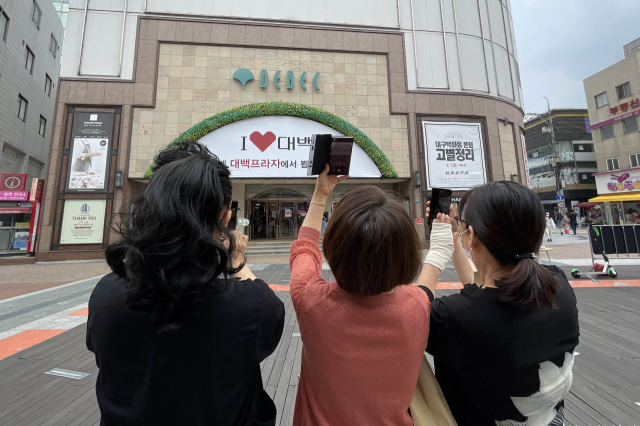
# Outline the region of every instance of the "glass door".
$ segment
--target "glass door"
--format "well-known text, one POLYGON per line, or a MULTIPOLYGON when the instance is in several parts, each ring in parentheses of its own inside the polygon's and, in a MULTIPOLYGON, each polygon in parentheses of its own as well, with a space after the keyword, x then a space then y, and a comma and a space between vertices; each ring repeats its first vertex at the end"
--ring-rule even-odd
POLYGON ((291 239, 295 238, 295 222, 294 201, 280 201, 280 238, 285 239, 291 239))

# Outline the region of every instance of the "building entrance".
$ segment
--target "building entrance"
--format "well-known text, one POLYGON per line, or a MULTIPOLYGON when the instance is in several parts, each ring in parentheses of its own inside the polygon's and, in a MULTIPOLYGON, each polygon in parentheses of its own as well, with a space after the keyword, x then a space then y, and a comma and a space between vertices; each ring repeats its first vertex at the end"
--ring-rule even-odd
POLYGON ((308 213, 310 199, 248 199, 250 227, 249 234, 250 240, 258 241, 261 240, 292 240, 297 238, 299 229, 308 213))

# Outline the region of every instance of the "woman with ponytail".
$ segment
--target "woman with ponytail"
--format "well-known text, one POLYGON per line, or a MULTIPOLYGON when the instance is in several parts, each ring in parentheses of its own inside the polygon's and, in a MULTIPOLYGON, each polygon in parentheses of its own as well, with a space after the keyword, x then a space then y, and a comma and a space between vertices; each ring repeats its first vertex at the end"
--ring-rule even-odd
MULTIPOLYGON (((564 417, 564 400, 572 384, 573 353, 579 338, 578 314, 575 295, 563 271, 554 266, 543 266, 537 262, 536 255, 541 245, 545 228, 545 210, 533 190, 513 182, 504 181, 485 184, 466 193, 461 202, 459 217, 451 208, 449 224, 434 224, 429 256, 437 260, 439 253, 448 253, 453 246, 453 262, 460 279, 465 284, 460 293, 432 300, 430 328, 427 351, 435 358, 435 373, 444 395, 459 426, 511 426, 520 425, 533 426, 562 425, 564 417), (478 279, 474 284, 474 274, 467 257, 476 265, 478 279)), ((418 282, 432 298, 437 286, 429 269, 445 267, 437 262, 427 262, 418 282)))
POLYGON ((189 425, 226 426, 275 425, 276 406, 263 389, 259 363, 274 351, 282 334, 284 322, 284 305, 266 283, 256 278, 245 263, 246 237, 227 227, 231 215, 232 187, 229 169, 201 144, 187 143, 158 153, 151 179, 117 229, 121 238, 107 248, 106 259, 113 271, 98 283, 90 297, 86 347, 94 353, 99 370, 96 388, 102 426, 120 425, 161 426, 189 425))

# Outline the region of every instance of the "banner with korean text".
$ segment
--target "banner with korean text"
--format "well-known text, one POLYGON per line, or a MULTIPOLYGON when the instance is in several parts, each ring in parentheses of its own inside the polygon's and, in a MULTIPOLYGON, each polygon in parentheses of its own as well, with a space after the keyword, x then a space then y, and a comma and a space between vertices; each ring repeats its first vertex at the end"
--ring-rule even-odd
MULTIPOLYGON (((230 168, 232 178, 269 178, 274 177, 307 178, 307 168, 312 134, 331 134, 337 136, 343 136, 339 132, 323 124, 311 120, 289 116, 266 116, 250 118, 227 125, 213 131, 202 137, 199 141, 208 147, 210 151, 214 154, 230 168)), ((380 178, 381 174, 373 160, 358 146, 354 143, 352 153, 350 177, 380 178)))
POLYGON ((427 188, 443 188, 455 190, 467 190, 486 183, 486 171, 481 127, 481 123, 453 122, 433 122, 423 121, 423 135, 427 183, 427 188))

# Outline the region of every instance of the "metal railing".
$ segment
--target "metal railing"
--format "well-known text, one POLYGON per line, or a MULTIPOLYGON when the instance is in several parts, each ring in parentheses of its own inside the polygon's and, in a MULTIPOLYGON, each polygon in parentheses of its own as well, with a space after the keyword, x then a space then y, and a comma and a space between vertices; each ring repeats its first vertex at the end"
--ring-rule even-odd
POLYGON ((618 258, 622 255, 627 255, 628 259, 632 256, 640 256, 640 224, 633 224, 629 225, 593 225, 594 233, 589 236, 592 255, 601 255, 603 252, 598 252, 597 247, 593 242, 597 242, 607 256, 614 255, 618 258))

